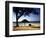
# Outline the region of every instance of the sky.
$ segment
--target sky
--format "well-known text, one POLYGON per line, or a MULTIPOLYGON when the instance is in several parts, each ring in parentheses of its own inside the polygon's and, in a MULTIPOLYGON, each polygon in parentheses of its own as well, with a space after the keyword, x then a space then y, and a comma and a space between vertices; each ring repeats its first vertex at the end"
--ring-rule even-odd
MULTIPOLYGON (((28 15, 24 16, 24 14, 20 17, 18 21, 20 22, 25 19, 29 21, 40 21, 40 13, 39 8, 36 9, 36 7, 33 11, 33 12, 29 13, 28 8, 26 9, 28 10, 24 9, 26 10, 26 14, 30 13, 29 14, 29 17, 28 15), (34 11, 36 10, 36 14, 34 11), (28 12, 27 13, 27 11, 28 11, 28 12)), ((16 22, 16 12, 15 14, 16 11, 14 13, 14 8, 16 10, 16 7, 14 7, 13 12, 13 17, 12 15, 13 21, 14 22, 16 22)), ((18 10, 21 14, 23 11, 21 13, 21 10, 19 10, 20 8, 18 10)), ((20 15, 18 12, 18 17, 20 15)), ((29 11, 31 9, 30 7, 29 11)))

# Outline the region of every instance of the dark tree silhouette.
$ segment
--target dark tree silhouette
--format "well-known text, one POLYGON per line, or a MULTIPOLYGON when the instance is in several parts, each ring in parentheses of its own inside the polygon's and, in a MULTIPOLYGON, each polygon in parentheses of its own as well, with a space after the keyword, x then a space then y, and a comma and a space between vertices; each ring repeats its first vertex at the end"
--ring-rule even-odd
POLYGON ((17 7, 13 7, 13 11, 15 12, 16 16, 16 26, 20 26, 18 24, 18 20, 22 15, 27 16, 25 15, 29 16, 30 13, 37 14, 38 16, 39 12, 39 9, 35 8, 27 8, 17 7))

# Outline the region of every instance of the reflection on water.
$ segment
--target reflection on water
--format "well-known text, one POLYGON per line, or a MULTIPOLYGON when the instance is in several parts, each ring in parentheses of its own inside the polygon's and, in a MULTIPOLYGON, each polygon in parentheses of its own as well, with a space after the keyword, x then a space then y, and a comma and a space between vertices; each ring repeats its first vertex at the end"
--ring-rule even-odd
POLYGON ((13 23, 13 31, 20 30, 40 30, 40 23, 18 23, 18 27, 16 27, 16 23, 13 23))
MULTIPOLYGON (((18 23, 19 26, 27 26, 31 25, 34 26, 32 25, 39 26, 40 26, 40 23, 18 23)), ((16 23, 13 23, 13 26, 16 26, 16 23)))

